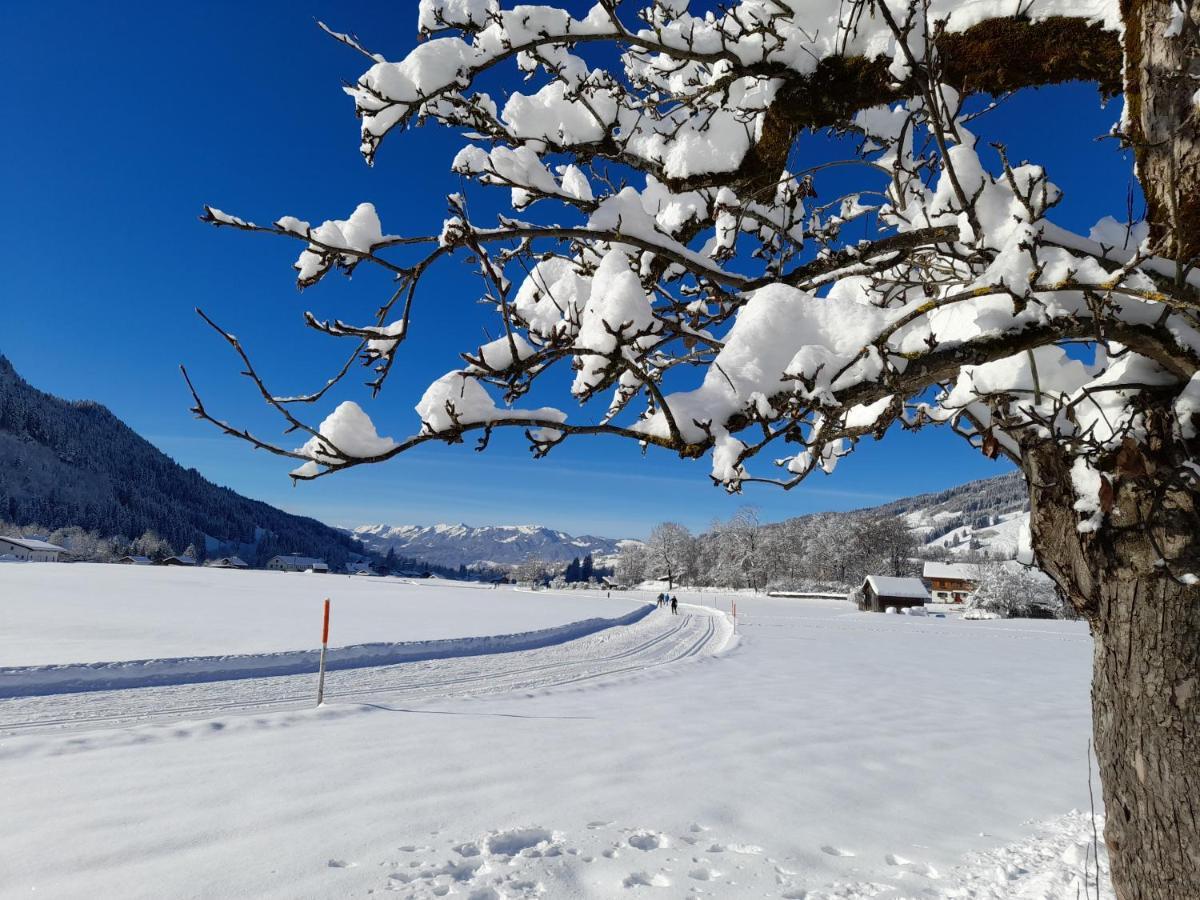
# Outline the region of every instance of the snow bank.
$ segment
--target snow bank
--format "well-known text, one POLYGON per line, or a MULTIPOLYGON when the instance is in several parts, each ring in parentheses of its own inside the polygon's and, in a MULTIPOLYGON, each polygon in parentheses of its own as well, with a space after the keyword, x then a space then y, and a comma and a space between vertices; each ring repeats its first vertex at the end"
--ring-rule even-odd
POLYGON ((331 643, 335 646, 440 640, 537 631, 592 618, 614 618, 639 607, 630 595, 519 593, 503 587, 434 579, 369 578, 272 572, 85 564, 0 565, 0 603, 3 607, 5 646, 0 655, 0 666, 32 666, 191 657, 226 657, 311 649, 319 642, 322 601, 332 598, 331 643))
MULTIPOLYGON (((319 649, 269 653, 56 665, 0 668, 0 698, 43 694, 106 690, 301 674, 318 669, 319 649)), ((609 628, 631 624, 645 617, 654 607, 646 604, 619 618, 593 618, 532 632, 441 640, 364 644, 329 649, 326 668, 337 670, 535 649, 574 640, 609 628)))

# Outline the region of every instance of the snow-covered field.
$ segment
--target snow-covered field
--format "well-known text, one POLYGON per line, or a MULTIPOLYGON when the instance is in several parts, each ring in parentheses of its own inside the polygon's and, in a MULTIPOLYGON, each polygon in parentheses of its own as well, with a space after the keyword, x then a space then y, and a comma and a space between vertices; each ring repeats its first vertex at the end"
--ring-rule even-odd
POLYGON ((939 620, 855 613, 845 602, 741 597, 736 639, 725 615, 691 604, 549 648, 332 673, 327 706, 304 709, 313 679, 299 676, 0 700, 0 787, 9 821, 0 868, 0 895, 55 897, 325 897, 366 896, 498 898, 725 897, 915 897, 1074 898, 1086 871, 1095 874, 1088 786, 1090 638, 1079 623, 939 620), (90 708, 100 719, 65 728, 53 714, 90 708), (150 724, 112 726, 142 714, 150 724))
POLYGON ((332 597, 331 646, 342 646, 382 642, 419 641, 527 632, 596 617, 616 617, 635 609, 636 601, 621 593, 608 600, 601 595, 536 593, 458 582, 293 573, 84 564, 0 564, 0 604, 4 620, 0 667, 290 651, 320 646, 322 598, 332 597))

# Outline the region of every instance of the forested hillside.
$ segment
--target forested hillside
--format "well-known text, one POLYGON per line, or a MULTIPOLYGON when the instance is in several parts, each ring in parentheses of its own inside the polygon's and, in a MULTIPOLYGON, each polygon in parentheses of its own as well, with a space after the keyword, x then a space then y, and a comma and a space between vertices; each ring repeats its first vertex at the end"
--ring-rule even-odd
POLYGON ((361 554, 361 545, 350 536, 310 518, 296 516, 207 481, 196 470, 183 468, 115 417, 107 408, 93 402, 69 402, 37 390, 20 378, 9 361, 0 354, 0 519, 18 525, 35 525, 47 532, 74 525, 105 537, 122 536, 132 539, 152 530, 180 552, 190 545, 200 550, 235 552, 257 565, 276 554, 293 552, 322 557, 336 567, 361 554))

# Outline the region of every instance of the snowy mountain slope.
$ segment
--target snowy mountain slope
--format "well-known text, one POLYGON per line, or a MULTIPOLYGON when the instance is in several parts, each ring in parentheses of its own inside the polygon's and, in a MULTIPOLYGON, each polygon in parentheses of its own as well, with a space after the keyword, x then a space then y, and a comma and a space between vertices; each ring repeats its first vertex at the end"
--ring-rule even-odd
POLYGON ((472 565, 486 562, 498 565, 515 565, 534 555, 549 561, 568 561, 591 554, 597 559, 617 554, 625 541, 592 536, 576 536, 537 525, 470 526, 463 524, 438 524, 429 526, 380 524, 359 526, 350 533, 371 549, 383 553, 394 548, 397 554, 444 565, 472 565))
POLYGON ((974 481, 942 491, 910 496, 878 506, 845 512, 820 514, 829 517, 854 519, 884 517, 903 517, 913 528, 926 546, 944 548, 953 553, 984 553, 1008 559, 1015 555, 1019 534, 1029 518, 1027 489, 1020 471, 1002 475, 974 481))
POLYGON ((902 515, 919 534, 926 545, 943 547, 953 552, 964 553, 969 551, 984 552, 1007 558, 1015 555, 1020 532, 1029 519, 1027 487, 1020 472, 1013 472, 1002 476, 971 482, 945 491, 906 498, 874 509, 872 513, 884 515, 902 515))
POLYGON ((235 554, 258 566, 275 554, 290 552, 319 557, 338 567, 361 556, 361 547, 339 530, 311 518, 294 515, 212 483, 194 469, 185 469, 99 404, 64 400, 34 388, 19 376, 10 362, 0 353, 0 493, 0 518, 17 526, 37 526, 47 533, 74 525, 107 537, 122 535, 132 539, 151 529, 180 552, 190 544, 206 545, 210 556, 235 554))

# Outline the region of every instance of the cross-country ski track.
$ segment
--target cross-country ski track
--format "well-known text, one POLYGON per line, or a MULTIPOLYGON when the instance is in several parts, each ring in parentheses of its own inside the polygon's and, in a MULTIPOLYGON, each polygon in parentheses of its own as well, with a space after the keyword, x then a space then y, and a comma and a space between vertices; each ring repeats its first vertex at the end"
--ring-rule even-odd
MULTIPOLYGON (((625 624, 628 619, 577 638, 530 649, 506 650, 503 640, 496 644, 502 651, 340 669, 329 673, 325 703, 413 703, 460 697, 532 691, 596 680, 672 664, 720 651, 729 641, 733 627, 724 614, 686 604, 677 617, 659 609, 625 624)), ((300 709, 314 704, 315 671, 295 674, 213 680, 213 673, 179 683, 66 693, 49 683, 46 692, 0 699, 0 735, 64 729, 88 729, 252 712, 300 709)))

